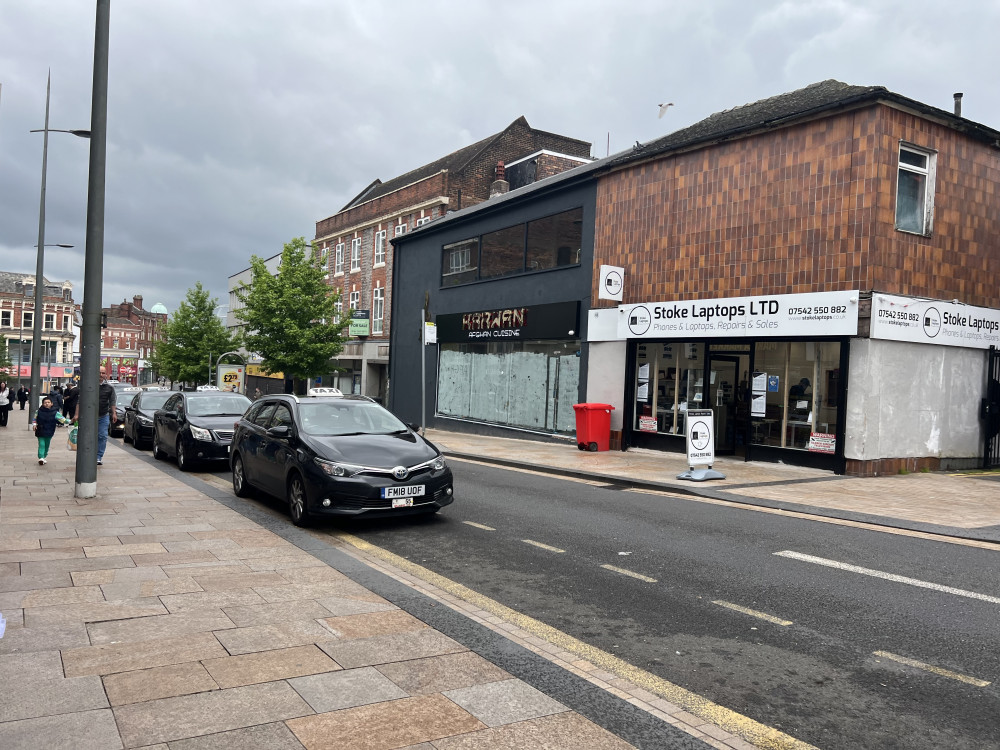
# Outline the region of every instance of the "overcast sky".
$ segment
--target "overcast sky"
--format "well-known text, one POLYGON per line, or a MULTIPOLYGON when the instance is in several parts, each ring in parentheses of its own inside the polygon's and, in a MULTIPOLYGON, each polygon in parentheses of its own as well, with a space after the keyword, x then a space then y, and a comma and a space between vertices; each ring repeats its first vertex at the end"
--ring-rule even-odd
MULTIPOLYGON (((248 267, 251 254, 270 258, 293 236, 313 237, 316 221, 333 214, 375 178, 389 179, 499 131, 523 114, 533 127, 589 141, 596 156, 663 135, 719 111, 831 78, 858 85, 876 85, 950 111, 953 92, 964 91, 963 115, 1000 130, 997 30, 1000 26, 1000 0, 683 0, 507 0, 501 3, 466 0, 112 0, 103 306, 142 294, 145 308, 162 301, 172 312, 198 280, 225 304, 228 277, 248 267), (660 120, 658 103, 676 103, 660 120)), ((46 74, 52 73, 50 128, 90 128, 95 7, 94 0, 0 0, 0 270, 34 273, 43 135, 27 131, 43 127, 46 74)), ((70 135, 55 133, 49 137, 46 243, 72 243, 75 249, 47 249, 45 277, 73 282, 76 302, 83 300, 88 144, 70 135)))

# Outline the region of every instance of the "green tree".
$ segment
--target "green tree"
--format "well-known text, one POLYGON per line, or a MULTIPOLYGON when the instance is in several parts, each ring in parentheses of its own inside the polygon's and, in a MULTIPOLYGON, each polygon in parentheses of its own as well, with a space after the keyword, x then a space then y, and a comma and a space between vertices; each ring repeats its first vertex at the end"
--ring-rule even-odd
POLYGON ((299 237, 284 245, 278 273, 273 276, 262 259, 254 255, 251 260, 252 275, 250 284, 241 284, 235 293, 244 306, 234 312, 244 326, 244 340, 246 349, 262 357, 262 369, 269 374, 279 372, 296 379, 309 378, 330 371, 330 362, 343 348, 345 327, 349 321, 349 310, 339 314, 335 307, 340 298, 339 291, 333 290, 324 279, 325 272, 315 264, 307 252, 304 238, 299 237))
POLYGON ((208 377, 210 357, 213 368, 215 362, 222 353, 236 350, 239 345, 239 336, 230 333, 215 314, 218 300, 210 296, 208 291, 203 289, 201 282, 197 282, 195 287, 188 290, 185 300, 181 302, 177 310, 163 328, 163 338, 157 345, 152 358, 156 371, 174 381, 204 383, 208 377))
POLYGON ((15 363, 9 358, 8 346, 5 339, 0 342, 0 358, 0 372, 5 372, 15 378, 17 374, 15 363))

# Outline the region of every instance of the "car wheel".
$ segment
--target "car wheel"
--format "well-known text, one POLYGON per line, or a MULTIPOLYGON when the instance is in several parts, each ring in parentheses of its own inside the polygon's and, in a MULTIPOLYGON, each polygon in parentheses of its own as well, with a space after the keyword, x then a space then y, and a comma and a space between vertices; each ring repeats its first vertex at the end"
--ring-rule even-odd
POLYGON ((232 471, 232 479, 234 494, 238 497, 245 498, 250 496, 251 491, 246 479, 245 468, 241 456, 237 455, 233 458, 232 471))
POLYGON ((182 439, 178 439, 176 446, 177 467, 182 471, 190 471, 193 467, 193 462, 188 453, 188 451, 184 444, 182 439))
POLYGON ((145 442, 141 439, 137 433, 133 435, 133 439, 132 441, 133 445, 136 450, 143 450, 145 447, 145 442))
POLYGON ((153 440, 152 453, 154 458, 158 460, 165 460, 166 456, 164 452, 160 446, 158 440, 157 442, 156 437, 154 434, 153 440))
POLYGON ((301 476, 297 474, 293 474, 289 481, 288 488, 288 498, 290 516, 294 525, 301 527, 308 526, 308 516, 306 506, 306 490, 301 476))

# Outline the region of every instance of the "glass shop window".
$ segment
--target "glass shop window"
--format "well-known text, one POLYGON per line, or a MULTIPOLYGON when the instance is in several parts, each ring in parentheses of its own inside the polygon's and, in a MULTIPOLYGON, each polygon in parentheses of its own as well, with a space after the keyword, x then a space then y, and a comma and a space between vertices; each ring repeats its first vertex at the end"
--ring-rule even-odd
POLYGON ((672 342, 666 343, 640 343, 637 348, 635 395, 636 403, 634 429, 641 432, 684 435, 686 413, 689 408, 704 408, 707 403, 707 390, 704 381, 705 343, 672 342))
POLYGON ((837 417, 840 371, 840 342, 794 342, 770 341, 755 343, 755 369, 751 382, 751 444, 763 445, 832 454, 835 449, 835 436, 838 430, 837 417))

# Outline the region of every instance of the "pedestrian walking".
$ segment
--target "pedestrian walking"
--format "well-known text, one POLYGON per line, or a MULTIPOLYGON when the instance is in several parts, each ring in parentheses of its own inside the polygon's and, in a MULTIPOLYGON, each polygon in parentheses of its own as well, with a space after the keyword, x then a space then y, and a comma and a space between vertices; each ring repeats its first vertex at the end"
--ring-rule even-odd
POLYGON ((28 399, 28 391, 23 385, 19 387, 17 392, 16 397, 20 405, 20 410, 24 410, 26 403, 28 399))
POLYGON ((70 420, 75 413, 80 394, 78 385, 71 381, 67 387, 63 396, 63 407, 62 414, 70 420))
POLYGON ((7 425, 9 412, 11 405, 11 394, 7 386, 6 382, 0 382, 0 427, 6 427, 7 425))
POLYGON ((107 370, 105 366, 100 366, 100 373, 101 382, 99 387, 98 438, 97 465, 101 466, 103 462, 103 457, 106 449, 110 424, 117 422, 116 401, 116 391, 107 379, 107 370))
POLYGON ((46 464, 51 440, 56 430, 56 426, 59 422, 64 424, 69 422, 54 405, 50 395, 42 398, 42 403, 32 421, 32 427, 38 442, 38 462, 40 466, 46 464))
POLYGON ((52 400, 54 407, 61 412, 64 401, 60 386, 56 385, 52 389, 49 395, 52 400))

